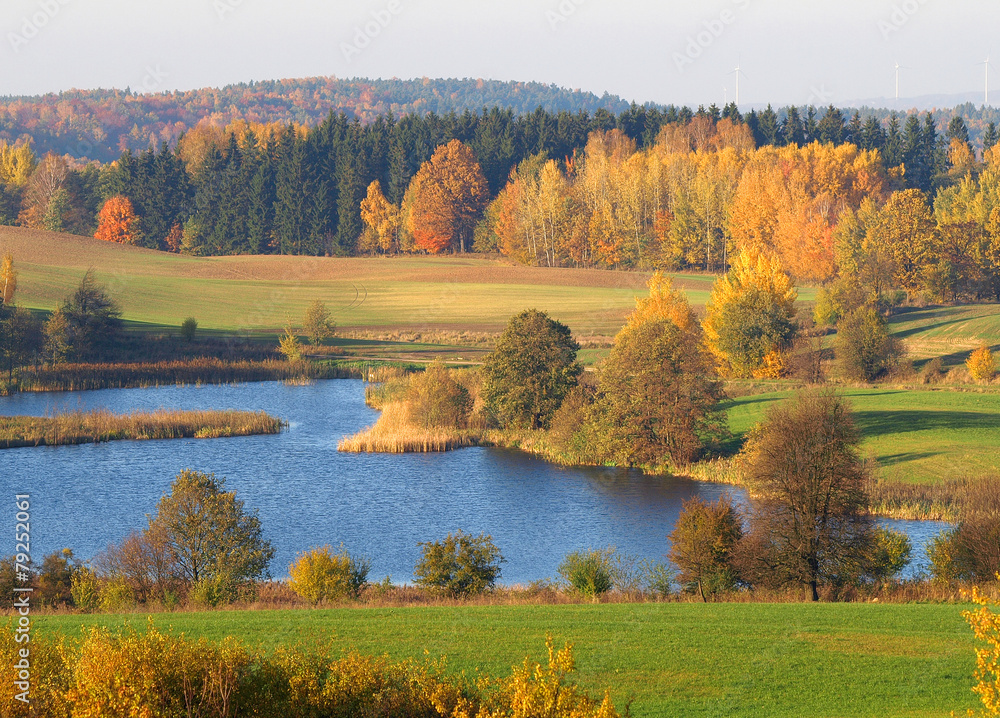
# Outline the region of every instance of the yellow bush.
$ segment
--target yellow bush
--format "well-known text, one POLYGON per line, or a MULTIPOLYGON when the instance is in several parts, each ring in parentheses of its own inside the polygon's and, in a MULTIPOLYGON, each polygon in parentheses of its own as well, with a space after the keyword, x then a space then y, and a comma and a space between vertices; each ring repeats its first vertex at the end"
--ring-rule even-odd
POLYGON ((997 372, 997 368, 993 354, 987 346, 983 345, 971 353, 966 362, 967 367, 972 377, 975 381, 988 382, 994 378, 997 372))
MULTIPOLYGON (((979 715, 983 717, 992 716, 1000 716, 1000 614, 990 609, 995 605, 980 592, 977 586, 972 588, 970 599, 980 607, 974 611, 964 611, 962 615, 970 624, 977 639, 987 645, 976 649, 976 668, 974 676, 978 684, 972 689, 981 699, 984 709, 979 715)), ((975 716, 975 712, 969 711, 967 716, 975 716)), ((1000 573, 996 576, 1000 581, 1000 573)))
POLYGON ((367 579, 369 565, 366 560, 354 558, 343 550, 335 554, 330 546, 326 545, 300 554, 296 561, 289 568, 290 579, 289 585, 297 594, 315 604, 325 600, 336 600, 356 595, 367 579))

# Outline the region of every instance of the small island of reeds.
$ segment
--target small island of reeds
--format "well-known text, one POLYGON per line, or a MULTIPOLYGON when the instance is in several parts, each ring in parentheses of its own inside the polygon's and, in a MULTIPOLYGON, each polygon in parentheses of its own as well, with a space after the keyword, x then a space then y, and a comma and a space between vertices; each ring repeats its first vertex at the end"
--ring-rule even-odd
POLYGON ((137 411, 127 414, 116 414, 106 410, 67 413, 46 417, 24 416, 0 416, 0 449, 92 443, 120 440, 130 440, 231 437, 279 433, 284 425, 283 421, 264 412, 225 410, 180 411, 160 409, 152 412, 137 411))

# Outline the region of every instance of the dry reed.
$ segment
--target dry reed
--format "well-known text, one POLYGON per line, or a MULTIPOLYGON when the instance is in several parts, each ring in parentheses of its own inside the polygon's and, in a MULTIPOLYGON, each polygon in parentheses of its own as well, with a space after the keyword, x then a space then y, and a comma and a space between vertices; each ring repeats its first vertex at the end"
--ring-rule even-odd
POLYGON ((104 410, 68 413, 50 417, 10 416, 0 417, 0 449, 104 442, 116 440, 172 439, 185 438, 216 438, 280 433, 284 422, 263 412, 252 412, 229 410, 175 411, 161 410, 151 412, 136 412, 120 415, 104 410))
POLYGON ((426 428, 415 426, 409 422, 407 408, 405 402, 391 402, 383 405, 381 415, 375 424, 352 436, 342 439, 338 445, 338 451, 358 453, 417 453, 440 452, 479 444, 479 438, 473 431, 436 427, 426 428))

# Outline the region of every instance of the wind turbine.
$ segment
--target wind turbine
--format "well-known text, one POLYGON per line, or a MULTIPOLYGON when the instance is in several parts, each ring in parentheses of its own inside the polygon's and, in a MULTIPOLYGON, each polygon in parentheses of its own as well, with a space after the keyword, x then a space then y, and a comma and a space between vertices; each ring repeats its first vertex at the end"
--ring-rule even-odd
POLYGON ((746 77, 741 68, 739 59, 738 63, 734 70, 727 74, 735 74, 735 80, 736 84, 735 89, 735 103, 738 108, 740 101, 740 76, 742 75, 746 77))
POLYGON ((911 69, 911 68, 902 66, 896 61, 894 65, 895 81, 895 99, 897 102, 900 98, 899 89, 899 71, 902 69, 911 69))
POLYGON ((984 106, 989 106, 989 79, 990 57, 988 53, 986 60, 977 64, 984 65, 985 75, 984 98, 984 106))

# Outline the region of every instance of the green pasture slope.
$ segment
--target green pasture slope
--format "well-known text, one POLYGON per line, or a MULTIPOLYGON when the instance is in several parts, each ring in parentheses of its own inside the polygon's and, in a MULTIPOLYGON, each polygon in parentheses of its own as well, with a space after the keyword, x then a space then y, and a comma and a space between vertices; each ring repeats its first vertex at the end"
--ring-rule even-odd
POLYGON ((1000 343, 1000 305, 986 304, 949 307, 905 308, 890 319, 890 330, 904 340, 910 358, 919 361, 940 356, 946 366, 955 365, 964 361, 970 352, 985 343, 996 350, 1000 343))
MULTIPOLYGON (((713 716, 763 718, 947 716, 977 706, 972 686, 974 640, 956 605, 802 604, 669 604, 375 608, 158 614, 153 618, 160 629, 218 640, 231 634, 266 649, 282 644, 330 639, 336 648, 419 660, 447 656, 449 670, 474 675, 477 668, 491 675, 505 675, 526 656, 544 661, 544 635, 551 633, 559 645, 568 640, 575 644, 579 683, 595 694, 608 685, 620 710, 630 698, 635 718, 713 716)), ((37 633, 78 633, 81 625, 119 626, 127 619, 142 631, 146 617, 60 615, 36 618, 37 633)))
MULTIPOLYGON (((531 268, 470 256, 376 258, 337 258, 280 256, 190 257, 112 244, 82 237, 5 227, 0 229, 0 253, 13 252, 19 273, 19 303, 34 309, 52 309, 73 290, 89 267, 121 303, 126 321, 175 328, 188 316, 196 317, 201 329, 240 333, 273 332, 288 323, 298 324, 310 302, 323 299, 340 327, 500 330, 510 316, 526 308, 540 308, 570 326, 579 336, 614 334, 645 290, 648 274, 594 270, 531 268)), ((683 281, 693 303, 705 304, 713 277, 691 276, 683 281)))
MULTIPOLYGON (((884 477, 900 481, 933 483, 997 470, 1000 465, 1000 393, 982 393, 975 391, 958 391, 946 388, 921 389, 870 388, 840 390, 850 402, 863 435, 862 452, 878 460, 884 477)), ((734 399, 726 405, 731 430, 737 438, 733 443, 733 449, 752 426, 763 419, 768 408, 792 396, 792 391, 777 391, 734 399)))

